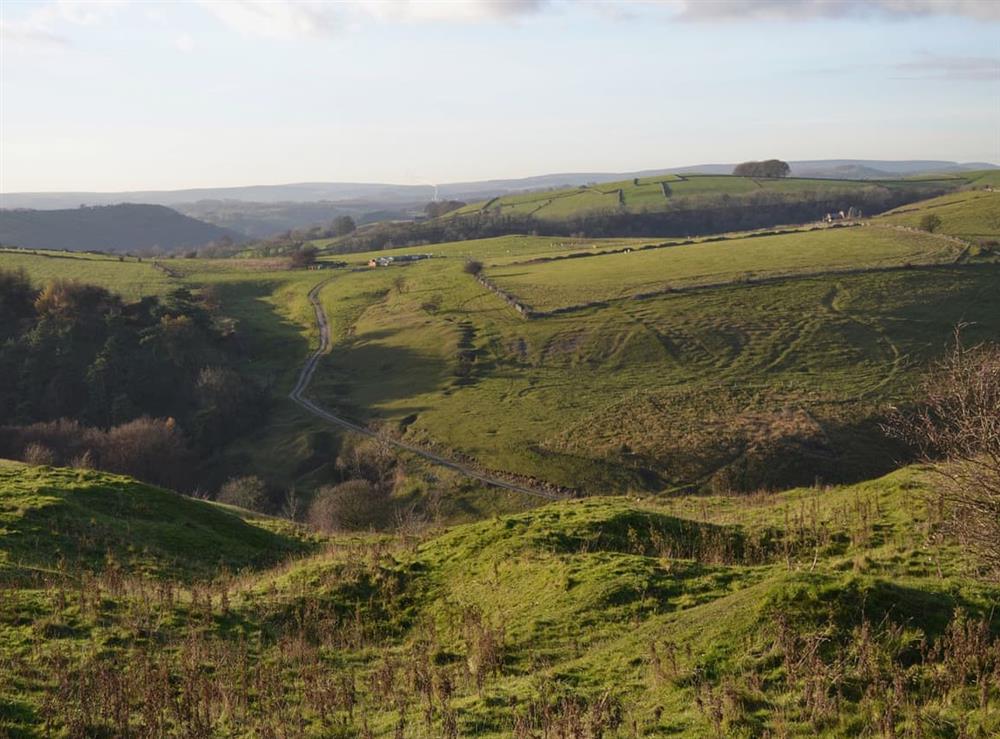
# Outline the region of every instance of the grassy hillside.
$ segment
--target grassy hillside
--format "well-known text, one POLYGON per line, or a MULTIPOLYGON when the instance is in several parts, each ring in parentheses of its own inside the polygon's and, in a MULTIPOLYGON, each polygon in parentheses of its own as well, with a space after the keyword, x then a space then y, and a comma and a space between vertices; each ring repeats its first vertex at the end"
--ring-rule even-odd
POLYGON ((489 268, 486 273, 491 280, 529 305, 542 311, 573 305, 620 298, 651 292, 792 276, 797 274, 870 269, 907 264, 915 265, 951 263, 961 254, 961 246, 926 235, 912 235, 891 231, 855 227, 786 233, 779 235, 680 245, 668 248, 608 255, 598 258, 511 265, 498 269, 489 268))
POLYGON ((44 577, 62 571, 106 571, 109 567, 123 572, 172 577, 179 580, 214 577, 222 571, 272 564, 305 548, 301 542, 244 519, 207 502, 194 500, 120 476, 93 471, 32 467, 0 459, 0 580, 44 577))
POLYGON ((829 192, 836 191, 849 192, 879 186, 891 189, 914 186, 951 189, 982 174, 975 173, 960 178, 953 176, 888 181, 793 178, 775 179, 760 179, 727 175, 670 174, 562 189, 504 196, 483 202, 471 204, 446 216, 453 217, 478 213, 513 214, 530 215, 541 220, 560 220, 593 212, 620 210, 633 214, 668 209, 676 202, 690 196, 717 195, 743 195, 762 192, 783 193, 829 192))
POLYGON ((152 295, 163 295, 175 286, 168 274, 156 268, 153 261, 124 256, 120 257, 101 254, 89 254, 42 250, 0 249, 0 267, 10 270, 24 269, 35 284, 40 285, 55 279, 70 279, 102 286, 115 291, 127 298, 134 299, 152 295))
POLYGON ((97 250, 121 252, 134 252, 152 249, 171 251, 201 246, 223 238, 242 239, 236 232, 194 219, 160 205, 121 204, 60 210, 0 210, 0 244, 19 246, 24 248, 65 249, 74 251, 97 250))
POLYGON ((858 228, 746 239, 527 264, 510 263, 623 248, 539 237, 498 239, 422 248, 439 256, 407 267, 337 274, 321 293, 332 326, 334 346, 314 381, 314 396, 330 407, 415 441, 468 455, 488 467, 517 472, 592 491, 659 489, 679 484, 777 486, 853 471, 861 477, 877 474, 883 461, 900 452, 886 447, 875 425, 883 404, 905 399, 928 362, 942 351, 956 322, 971 321, 970 340, 995 336, 1000 327, 996 264, 946 264, 933 270, 904 269, 908 262, 930 259, 954 260, 960 247, 947 241, 905 232, 858 228), (543 273, 553 281, 532 289, 545 307, 591 299, 592 308, 527 321, 461 270, 468 255, 482 258, 487 276, 505 275, 508 282, 543 273), (672 283, 684 266, 689 284, 712 283, 711 289, 662 295, 644 301, 608 299, 672 283), (894 265, 900 269, 796 278, 793 272, 894 265), (792 277, 778 282, 748 284, 746 272, 787 271, 792 277))
MULTIPOLYGON (((925 503, 929 479, 913 468, 863 485, 750 497, 688 497, 642 502, 619 497, 571 501, 447 530, 419 541, 388 537, 334 538, 327 550, 269 570, 194 586, 175 581, 164 567, 139 578, 111 570, 77 581, 72 567, 31 586, 5 584, 0 610, 0 729, 11 735, 120 735, 500 737, 557 736, 824 736, 867 735, 989 736, 1000 730, 1000 616, 992 611, 1000 590, 973 579, 958 545, 936 536, 938 507, 925 503)), ((43 478, 58 491, 59 472, 26 469, 26 480, 43 478)), ((23 492, 0 487, 5 510, 22 505, 23 492)), ((194 510, 210 519, 226 515, 200 503, 194 510)))
MULTIPOLYGON (((55 263, 64 275, 97 280, 123 292, 148 290, 147 275, 156 275, 158 292, 181 286, 215 289, 225 314, 235 318, 246 343, 247 370, 269 385, 276 403, 272 421, 227 450, 220 464, 255 472, 283 487, 297 484, 307 493, 328 478, 347 437, 283 400, 317 333, 306 293, 320 281, 334 346, 314 379, 312 396, 331 409, 413 442, 473 460, 484 467, 594 492, 633 490, 657 491, 690 484, 711 489, 777 487, 823 480, 859 479, 883 472, 902 451, 887 443, 876 426, 886 403, 905 401, 926 365, 943 350, 955 324, 970 321, 969 340, 994 337, 1000 329, 997 265, 981 257, 953 265, 961 246, 933 236, 870 226, 778 235, 734 235, 726 240, 674 245, 660 240, 514 236, 403 249, 393 253, 431 253, 435 258, 404 267, 360 269, 373 254, 351 255, 351 269, 319 272, 289 271, 268 260, 167 260, 168 272, 137 263, 0 253, 0 265, 24 265, 37 279, 51 275, 55 263), (462 270, 469 258, 483 262, 487 277, 539 311, 592 304, 576 311, 527 321, 462 270), (629 297, 668 289, 675 291, 638 301, 629 297), (903 269, 926 262, 940 265, 931 270, 903 269)), ((518 500, 451 481, 449 515, 461 520, 485 511, 517 509, 518 500)), ((400 496, 419 501, 446 475, 405 459, 400 496)))
POLYGON ((929 214, 935 214, 942 220, 937 232, 969 240, 995 241, 1000 238, 1000 191, 971 190, 947 195, 895 209, 879 217, 878 221, 892 224, 918 228, 923 217, 929 214))

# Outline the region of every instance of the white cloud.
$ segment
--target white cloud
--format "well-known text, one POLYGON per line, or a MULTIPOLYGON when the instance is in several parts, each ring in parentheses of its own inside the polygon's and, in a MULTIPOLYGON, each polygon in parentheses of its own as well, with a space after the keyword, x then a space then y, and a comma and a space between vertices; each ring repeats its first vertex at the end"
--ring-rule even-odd
POLYGON ((280 39, 288 39, 332 35, 341 28, 338 10, 344 5, 321 2, 278 2, 266 0, 202 0, 202 5, 227 26, 246 36, 280 39))
POLYGON ((499 20, 510 20, 523 16, 535 14, 548 5, 548 0, 360 0, 350 4, 361 11, 378 19, 402 21, 450 21, 469 22, 499 20))
POLYGON ((6 21, 0 21, 0 38, 4 44, 10 43, 14 47, 48 50, 65 48, 70 45, 69 39, 48 29, 31 23, 6 21))
POLYGON ((1000 20, 1000 4, 992 0, 666 0, 665 5, 673 5, 677 10, 677 17, 686 20, 805 20, 862 17, 910 18, 933 16, 958 16, 986 20, 1000 20))
POLYGON ((190 34, 184 33, 174 38, 174 45, 176 49, 183 53, 192 53, 197 48, 197 44, 194 38, 190 34))
POLYGON ((289 39, 332 36, 347 30, 355 29, 366 20, 381 22, 475 22, 508 21, 537 13, 549 4, 548 0, 344 0, 335 3, 318 0, 201 0, 201 4, 227 26, 246 36, 280 39, 289 39))
POLYGON ((4 42, 10 42, 19 47, 42 49, 64 48, 73 45, 66 29, 75 26, 95 26, 112 16, 125 4, 124 0, 58 0, 37 7, 18 20, 0 20, 0 30, 4 42))
POLYGON ((1000 58, 953 56, 941 56, 933 54, 924 54, 916 59, 896 64, 895 68, 903 79, 922 79, 990 81, 995 82, 1000 81, 1000 58))

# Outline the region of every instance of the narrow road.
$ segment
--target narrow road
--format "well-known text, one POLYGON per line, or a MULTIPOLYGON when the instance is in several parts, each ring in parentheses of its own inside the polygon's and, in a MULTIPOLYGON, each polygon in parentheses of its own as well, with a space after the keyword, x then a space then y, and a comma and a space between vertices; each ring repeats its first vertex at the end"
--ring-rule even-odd
POLYGON ((452 470, 466 477, 477 480, 487 485, 546 499, 560 500, 566 497, 557 493, 528 487, 490 476, 460 463, 413 445, 387 437, 358 424, 329 412, 308 398, 305 394, 322 357, 330 349, 330 333, 327 318, 318 296, 320 291, 330 280, 324 280, 312 288, 307 296, 314 309, 320 334, 320 344, 317 350, 311 354, 303 366, 296 383, 289 395, 290 399, 304 409, 323 420, 353 432, 378 439, 401 450, 407 451, 432 463, 452 470))

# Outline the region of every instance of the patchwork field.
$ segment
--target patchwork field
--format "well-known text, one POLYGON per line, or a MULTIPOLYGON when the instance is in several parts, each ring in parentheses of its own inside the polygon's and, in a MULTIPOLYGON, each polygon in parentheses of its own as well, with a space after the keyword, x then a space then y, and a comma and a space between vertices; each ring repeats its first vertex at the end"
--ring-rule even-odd
MULTIPOLYGON (((470 204, 445 216, 452 217, 482 212, 487 213, 532 215, 543 220, 558 220, 590 213, 622 209, 634 213, 667 209, 678 198, 707 195, 742 195, 758 192, 788 193, 861 190, 878 186, 890 189, 920 187, 928 189, 957 187, 982 177, 984 173, 970 173, 969 175, 885 181, 794 178, 762 179, 724 175, 665 175, 622 181, 504 196, 483 202, 470 204)), ((982 180, 979 185, 986 184, 988 180, 982 180)))
POLYGON ((514 265, 486 270, 490 279, 534 309, 548 311, 562 307, 623 298, 645 293, 805 274, 908 265, 942 264, 954 261, 962 251, 962 246, 927 235, 859 227, 786 233, 779 235, 680 245, 668 248, 608 255, 587 259, 514 265))
MULTIPOLYGON (((462 261, 441 259, 410 266, 334 277, 321 294, 333 327, 334 345, 315 380, 314 395, 329 406, 412 440, 465 454, 492 468, 514 471, 590 491, 658 489, 715 478, 720 487, 767 486, 849 470, 873 474, 887 453, 871 420, 882 402, 905 396, 927 361, 942 351, 957 321, 974 321, 969 340, 1000 331, 1000 298, 995 289, 999 268, 991 264, 800 279, 773 284, 728 286, 527 321, 462 272, 462 261), (795 458, 806 447, 813 448, 809 465, 795 458), (771 425, 785 430, 758 438, 771 425)), ((606 256, 566 263, 602 262, 606 256)))
MULTIPOLYGON (((211 288, 242 331, 249 369, 270 387, 276 404, 272 421, 226 452, 244 468, 308 491, 318 484, 345 437, 284 400, 299 367, 318 337, 306 293, 317 284, 331 328, 332 347, 313 380, 311 396, 330 409, 396 437, 499 471, 588 492, 779 488, 821 480, 856 480, 882 473, 898 452, 877 427, 886 404, 907 400, 927 364, 942 353, 956 324, 966 322, 970 342, 1000 333, 1000 268, 991 257, 962 254, 963 246, 937 236, 871 225, 770 235, 743 235, 678 245, 656 240, 515 236, 393 250, 391 254, 432 254, 431 260, 372 270, 363 266, 380 252, 346 255, 350 267, 316 272, 282 270, 266 260, 167 260, 168 272, 137 263, 0 253, 0 266, 24 266, 35 279, 45 280, 51 262, 65 263, 60 276, 90 279, 132 295, 140 292, 150 271, 159 277, 158 292, 176 287, 211 288), (482 262, 486 277, 540 311, 576 306, 573 312, 526 320, 465 271, 469 260, 482 262), (674 291, 635 301, 630 297, 669 289, 674 291)), ((405 495, 418 500, 448 478, 455 504, 449 513, 461 519, 486 509, 513 510, 527 504, 506 494, 479 493, 443 472, 407 461, 405 495)))

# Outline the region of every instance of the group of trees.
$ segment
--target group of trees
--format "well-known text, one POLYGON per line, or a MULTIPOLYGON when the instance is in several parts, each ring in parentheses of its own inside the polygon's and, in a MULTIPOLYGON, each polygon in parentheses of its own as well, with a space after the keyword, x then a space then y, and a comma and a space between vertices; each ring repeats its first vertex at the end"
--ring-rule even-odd
POLYGON ((5 428, 0 456, 20 457, 31 443, 36 454, 45 455, 38 447, 48 447, 61 464, 89 454, 94 466, 132 473, 147 481, 186 487, 188 483, 178 478, 177 460, 182 446, 197 457, 210 455, 262 419, 267 407, 265 391, 236 369, 241 355, 233 324, 218 314, 218 302, 212 294, 197 295, 180 288, 162 300, 150 297, 131 303, 101 287, 64 280, 53 280, 38 290, 22 271, 0 271, 0 378, 0 417, 5 428), (125 454, 126 445, 140 445, 156 436, 172 439, 158 464, 112 462, 119 453, 138 460, 139 452, 125 454), (43 425, 66 418, 80 425, 74 430, 43 425), (69 444, 66 437, 75 435, 83 439, 82 446, 69 444), (128 425, 145 419, 138 427, 128 425))
POLYGON ((733 169, 733 175, 754 178, 779 178, 786 177, 791 173, 790 165, 786 162, 776 159, 771 159, 763 161, 750 161, 739 164, 733 169))
POLYGON ((454 200, 444 200, 442 201, 432 201, 425 206, 424 211, 428 218, 435 218, 465 206, 465 202, 454 200))
POLYGON ((311 248, 307 242, 315 240, 343 237, 355 232, 357 228, 355 221, 350 215, 339 215, 328 224, 289 230, 249 244, 237 244, 231 241, 218 240, 188 255, 206 258, 225 258, 240 254, 249 253, 256 257, 265 257, 287 256, 305 248, 311 248))

